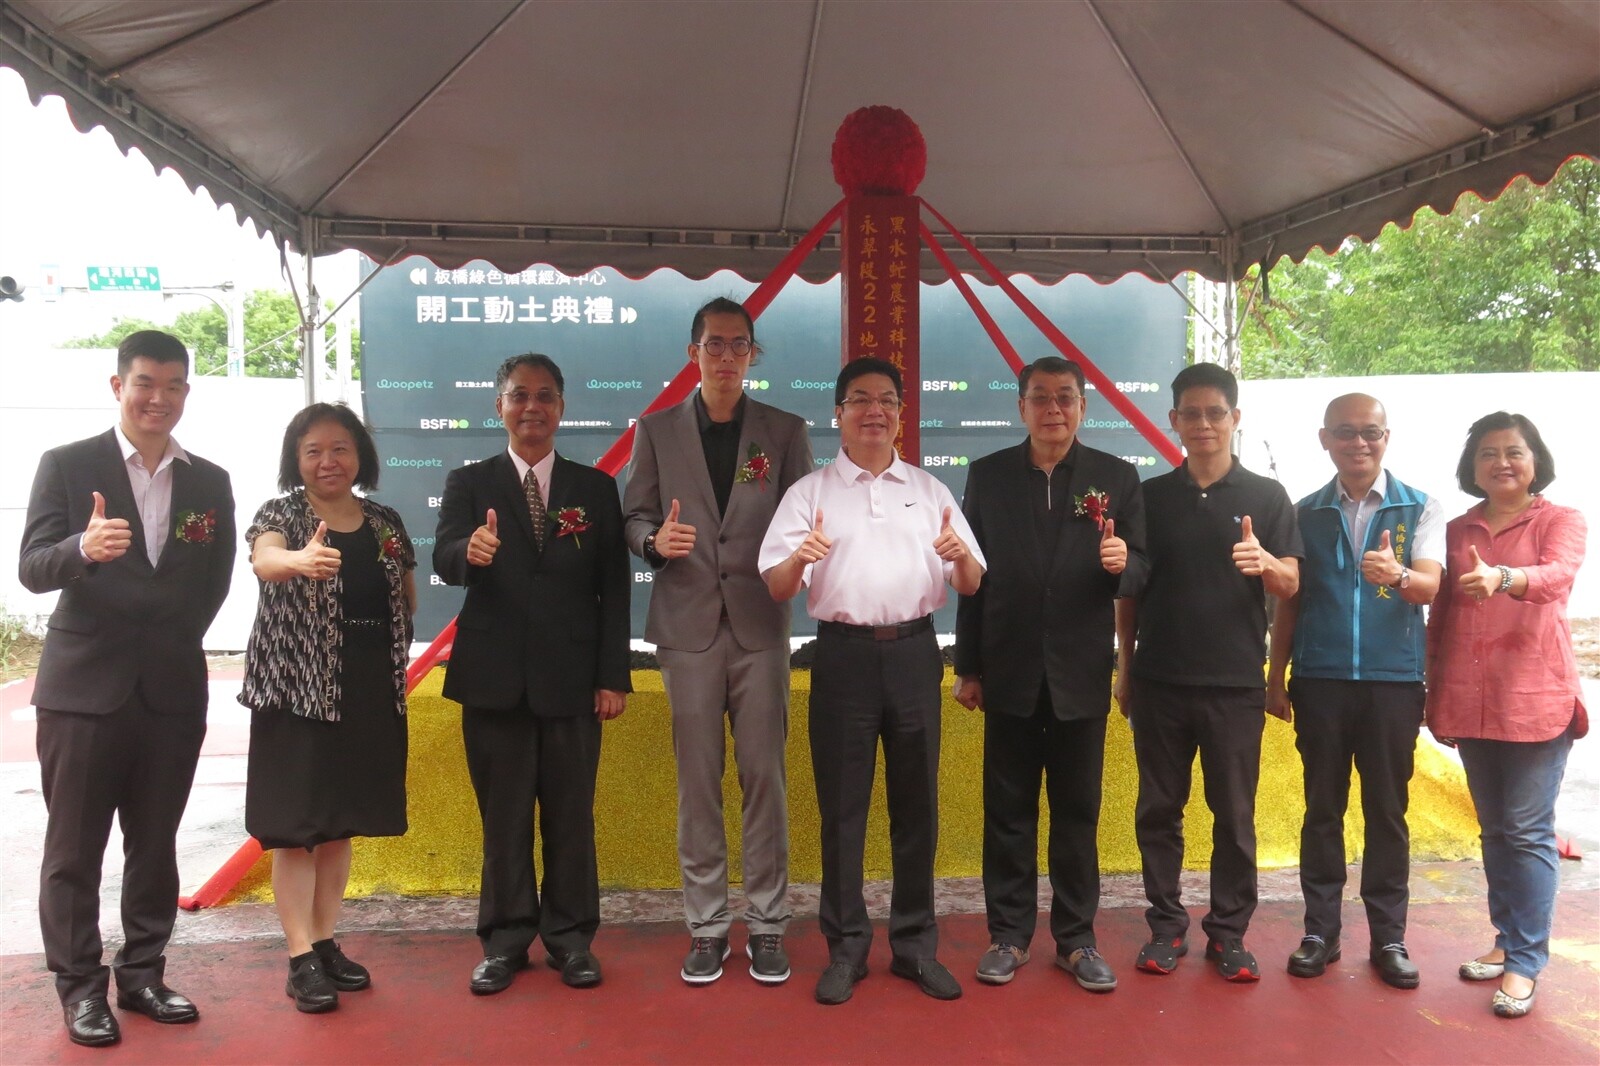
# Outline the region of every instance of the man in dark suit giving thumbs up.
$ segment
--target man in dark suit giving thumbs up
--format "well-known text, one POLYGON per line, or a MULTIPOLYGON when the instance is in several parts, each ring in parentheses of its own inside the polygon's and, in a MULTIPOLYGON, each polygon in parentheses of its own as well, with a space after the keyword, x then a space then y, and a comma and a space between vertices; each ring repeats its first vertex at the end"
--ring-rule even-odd
POLYGON ((1423 609, 1438 592, 1445 555, 1445 519, 1439 501, 1397 480, 1381 466, 1389 438, 1384 406, 1371 396, 1350 393, 1329 403, 1319 437, 1338 471, 1333 480, 1298 503, 1298 521, 1306 549, 1300 592, 1281 603, 1273 628, 1268 711, 1294 724, 1304 768, 1306 812, 1301 834, 1300 873, 1305 906, 1304 938, 1287 963, 1291 975, 1314 978, 1340 957, 1341 904, 1346 878, 1344 826, 1352 763, 1359 773, 1365 822, 1361 891, 1370 931, 1370 958, 1380 977, 1395 988, 1416 988, 1421 978, 1404 944, 1408 908, 1409 838, 1406 815, 1416 739, 1423 715, 1425 650, 1423 609), (1286 669, 1292 657, 1294 677, 1286 686, 1286 669))

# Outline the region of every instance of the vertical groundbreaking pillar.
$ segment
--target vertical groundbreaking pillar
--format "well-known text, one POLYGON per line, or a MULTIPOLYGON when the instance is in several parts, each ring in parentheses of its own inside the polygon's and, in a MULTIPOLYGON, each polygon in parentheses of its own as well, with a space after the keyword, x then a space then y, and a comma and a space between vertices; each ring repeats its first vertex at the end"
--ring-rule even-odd
POLYGON ((898 368, 903 378, 904 405, 896 447, 903 460, 914 465, 920 464, 920 351, 919 274, 920 246, 918 202, 915 196, 856 195, 847 197, 842 222, 842 363, 869 356, 884 359, 898 368))

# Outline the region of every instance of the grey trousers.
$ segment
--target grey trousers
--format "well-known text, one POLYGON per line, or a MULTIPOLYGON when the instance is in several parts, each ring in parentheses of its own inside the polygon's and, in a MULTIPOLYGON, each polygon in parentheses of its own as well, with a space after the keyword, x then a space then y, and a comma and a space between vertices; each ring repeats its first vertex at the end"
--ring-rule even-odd
POLYGON ((786 641, 774 648, 752 652, 741 647, 724 618, 710 647, 699 653, 660 648, 656 649, 671 710, 678 783, 678 844, 686 920, 691 936, 726 938, 732 921, 728 905, 728 850, 724 820, 722 779, 725 765, 724 715, 732 732, 736 767, 742 794, 742 865, 747 924, 752 934, 783 933, 792 915, 788 902, 788 834, 785 757, 789 706, 789 649, 786 641))

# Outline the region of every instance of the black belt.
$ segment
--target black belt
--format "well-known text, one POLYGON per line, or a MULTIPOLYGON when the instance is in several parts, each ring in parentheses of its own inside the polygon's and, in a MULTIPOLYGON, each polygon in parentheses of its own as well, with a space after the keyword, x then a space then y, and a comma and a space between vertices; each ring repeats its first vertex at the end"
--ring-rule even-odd
POLYGON ((879 641, 892 641, 908 638, 933 629, 931 614, 908 622, 874 626, 828 621, 818 621, 818 635, 827 634, 879 641))

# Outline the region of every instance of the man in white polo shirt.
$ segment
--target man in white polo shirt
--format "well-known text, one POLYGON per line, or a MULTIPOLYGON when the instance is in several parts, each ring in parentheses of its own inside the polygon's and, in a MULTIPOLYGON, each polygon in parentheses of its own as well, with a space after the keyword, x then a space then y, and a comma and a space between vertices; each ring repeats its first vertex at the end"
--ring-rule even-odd
POLYGON ((963 595, 977 591, 987 565, 952 494, 932 476, 903 462, 894 449, 903 397, 900 371, 883 360, 862 358, 845 365, 835 388, 842 447, 834 463, 799 480, 784 495, 761 546, 758 566, 775 600, 786 600, 808 586, 808 610, 819 626, 809 708, 809 732, 821 823, 823 877, 818 920, 829 947, 830 963, 817 983, 815 998, 823 1004, 843 1004, 866 973, 872 930, 863 895, 864 840, 879 739, 883 740, 894 881, 889 922, 892 970, 937 999, 958 999, 962 988, 936 958, 933 863, 937 839, 937 793, 943 665, 930 617, 948 599, 947 584, 963 595))

